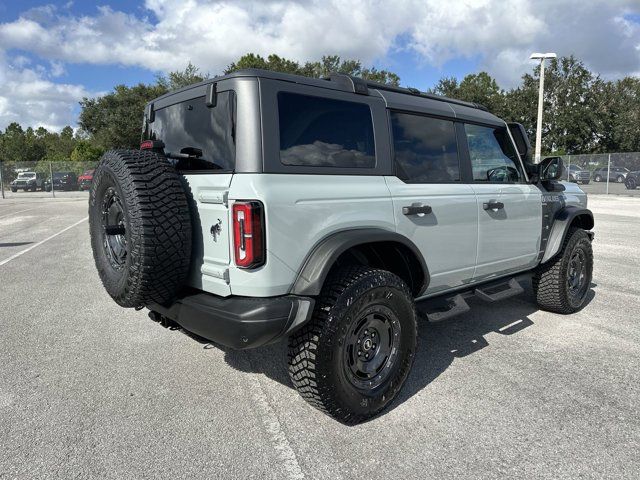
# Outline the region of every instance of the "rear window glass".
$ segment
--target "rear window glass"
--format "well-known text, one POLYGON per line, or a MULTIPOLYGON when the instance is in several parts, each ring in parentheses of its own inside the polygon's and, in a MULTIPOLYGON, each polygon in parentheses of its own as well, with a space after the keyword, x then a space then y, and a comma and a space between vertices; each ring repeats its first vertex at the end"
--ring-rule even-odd
POLYGON ((207 170, 225 172, 232 171, 235 166, 235 123, 234 119, 235 99, 233 92, 226 91, 217 93, 216 106, 212 108, 206 107, 204 96, 155 110, 154 122, 147 122, 143 138, 147 140, 161 140, 165 145, 165 154, 175 165, 178 170, 207 170))
POLYGON ((300 166, 357 168, 375 168, 374 134, 370 107, 365 104, 283 92, 279 92, 278 97, 280 143, 280 162, 285 165, 300 166))
POLYGON ((438 119, 416 115, 392 112, 391 117, 393 137, 395 168, 397 176, 407 183, 448 183, 460 181, 460 174, 455 127, 453 121, 438 119))

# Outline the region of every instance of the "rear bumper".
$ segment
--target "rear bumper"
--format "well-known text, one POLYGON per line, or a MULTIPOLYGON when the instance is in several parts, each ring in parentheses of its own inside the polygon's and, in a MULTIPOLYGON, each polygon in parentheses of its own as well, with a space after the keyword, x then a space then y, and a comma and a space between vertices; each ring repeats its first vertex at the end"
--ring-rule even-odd
POLYGON ((285 296, 261 298, 257 297, 221 297, 202 292, 198 292, 181 298, 168 308, 157 304, 149 305, 149 309, 171 319, 187 330, 216 343, 236 349, 253 348, 271 343, 283 337, 303 324, 309 319, 313 311, 314 302, 312 298, 289 295, 285 296))

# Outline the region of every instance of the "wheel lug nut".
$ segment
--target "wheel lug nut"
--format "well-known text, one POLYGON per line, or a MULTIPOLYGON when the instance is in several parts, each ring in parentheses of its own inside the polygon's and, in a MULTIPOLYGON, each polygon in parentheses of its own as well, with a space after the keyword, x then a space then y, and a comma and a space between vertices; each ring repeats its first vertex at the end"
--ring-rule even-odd
POLYGON ((357 356, 359 356, 363 355, 362 354, 361 350, 360 352, 359 350, 357 354, 359 355, 357 356))
POLYGON ((368 334, 368 330, 366 328, 364 332, 366 334, 368 334))
POLYGON ((372 348, 375 349, 376 348, 376 344, 372 344, 372 348))
POLYGON ((369 358, 369 354, 365 354, 365 358, 368 359, 369 358))

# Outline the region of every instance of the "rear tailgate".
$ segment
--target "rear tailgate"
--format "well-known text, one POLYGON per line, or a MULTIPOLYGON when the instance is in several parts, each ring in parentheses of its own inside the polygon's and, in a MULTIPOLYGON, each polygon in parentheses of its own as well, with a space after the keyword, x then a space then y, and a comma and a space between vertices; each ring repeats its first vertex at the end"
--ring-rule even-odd
POLYGON ((184 177, 188 185, 187 191, 189 195, 192 210, 193 237, 192 256, 189 280, 190 286, 221 296, 227 296, 231 294, 229 283, 229 273, 231 232, 229 225, 230 218, 228 204, 228 194, 233 174, 229 173, 217 173, 215 174, 186 174, 184 177))

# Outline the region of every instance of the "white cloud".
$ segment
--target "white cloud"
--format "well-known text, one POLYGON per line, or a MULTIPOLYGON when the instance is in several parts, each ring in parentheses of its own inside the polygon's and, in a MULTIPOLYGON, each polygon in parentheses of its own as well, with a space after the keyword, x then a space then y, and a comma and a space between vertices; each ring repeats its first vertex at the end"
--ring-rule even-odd
POLYGON ((26 11, 15 21, 0 24, 0 53, 14 48, 27 51, 51 63, 51 70, 39 76, 56 76, 64 72, 64 63, 137 66, 156 71, 169 71, 183 68, 189 60, 207 72, 219 73, 230 63, 249 51, 265 55, 272 53, 303 61, 334 53, 368 62, 380 61, 383 65, 389 53, 400 47, 412 51, 421 62, 436 66, 460 57, 475 59, 504 86, 515 85, 522 73, 533 68, 527 57, 533 51, 554 51, 561 55, 574 54, 603 76, 612 78, 640 71, 640 26, 625 15, 640 12, 638 0, 473 0, 443 2, 439 0, 262 0, 146 0, 140 14, 129 14, 99 6, 95 15, 73 15, 72 9, 47 6, 26 11))
POLYGON ((91 95, 85 88, 79 85, 56 83, 46 80, 46 72, 39 68, 28 68, 24 60, 10 63, 4 56, 0 55, 0 110, 0 128, 4 129, 8 124, 15 121, 24 126, 43 126, 48 129, 58 131, 67 125, 75 126, 76 116, 74 109, 81 97, 91 95))

